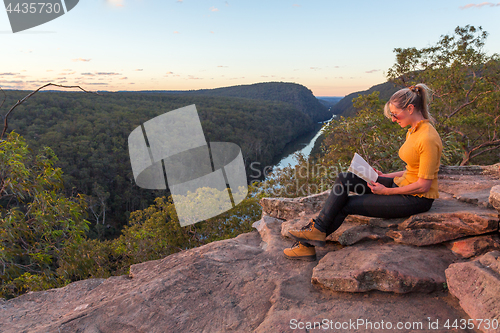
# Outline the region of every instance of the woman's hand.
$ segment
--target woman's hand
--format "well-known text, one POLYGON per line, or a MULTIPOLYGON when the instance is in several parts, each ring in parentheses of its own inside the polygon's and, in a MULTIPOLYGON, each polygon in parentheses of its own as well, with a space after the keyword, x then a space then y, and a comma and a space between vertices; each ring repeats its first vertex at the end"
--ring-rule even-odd
POLYGON ((386 177, 385 174, 378 170, 374 168, 374 170, 378 175, 378 176, 382 177, 386 177))
POLYGON ((371 182, 367 183, 368 187, 371 189, 372 193, 380 195, 387 195, 388 189, 388 188, 381 184, 377 182, 371 182))

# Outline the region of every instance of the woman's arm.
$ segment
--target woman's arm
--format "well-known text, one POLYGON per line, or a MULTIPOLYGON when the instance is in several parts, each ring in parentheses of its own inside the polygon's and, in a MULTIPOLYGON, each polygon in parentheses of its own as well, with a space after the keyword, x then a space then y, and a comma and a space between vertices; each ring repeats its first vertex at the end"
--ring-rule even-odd
POLYGON ((385 174, 380 171, 376 169, 374 169, 377 173, 379 176, 384 177, 390 178, 401 177, 404 173, 406 171, 400 171, 394 172, 387 174, 385 174))
POLYGON ((429 191, 432 184, 432 179, 417 178, 419 179, 415 182, 405 186, 392 188, 388 188, 381 184, 376 182, 372 183, 368 183, 368 185, 374 194, 385 195, 408 194, 420 194, 425 193, 429 191))

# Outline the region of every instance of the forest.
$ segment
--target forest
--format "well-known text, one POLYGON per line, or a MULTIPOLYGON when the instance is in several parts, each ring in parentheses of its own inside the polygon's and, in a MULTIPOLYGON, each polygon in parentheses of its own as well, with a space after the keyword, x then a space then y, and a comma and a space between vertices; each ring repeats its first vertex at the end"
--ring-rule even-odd
MULTIPOLYGON (((99 227, 99 238, 107 238, 116 236, 131 212, 149 207, 156 197, 169 194, 139 188, 134 182, 128 154, 127 139, 132 130, 146 121, 166 112, 192 104, 196 105, 207 141, 233 142, 241 147, 247 170, 251 162, 259 162, 261 166, 271 165, 273 158, 280 153, 286 144, 295 138, 313 129, 313 123, 308 116, 287 103, 236 98, 163 94, 127 93, 109 93, 91 94, 72 92, 46 92, 40 91, 13 111, 8 123, 9 129, 23 136, 30 148, 36 151, 45 146, 50 146, 59 159, 55 166, 62 169, 65 194, 71 197, 77 193, 89 195, 90 219, 93 225, 108 226, 104 228, 99 227)), ((7 91, 5 105, 12 105, 28 93, 24 91, 7 91)))

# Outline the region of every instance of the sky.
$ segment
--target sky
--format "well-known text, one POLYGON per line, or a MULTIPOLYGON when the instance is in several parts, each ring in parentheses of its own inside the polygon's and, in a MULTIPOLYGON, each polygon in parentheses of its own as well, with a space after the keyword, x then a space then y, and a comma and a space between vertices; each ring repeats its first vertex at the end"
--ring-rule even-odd
POLYGON ((64 15, 42 25, 17 33, 12 32, 6 11, 0 9, 0 86, 4 89, 20 89, 31 90, 49 82, 66 85, 79 85, 86 90, 182 90, 205 89, 271 81, 294 82, 306 86, 317 96, 343 96, 386 81, 386 73, 395 61, 394 48, 416 47, 420 48, 436 44, 441 35, 452 34, 456 27, 465 25, 482 26, 489 34, 485 47, 487 54, 500 53, 500 2, 471 2, 467 0, 424 0, 408 2, 395 1, 277 0, 260 1, 214 0, 80 0, 79 4, 64 15))

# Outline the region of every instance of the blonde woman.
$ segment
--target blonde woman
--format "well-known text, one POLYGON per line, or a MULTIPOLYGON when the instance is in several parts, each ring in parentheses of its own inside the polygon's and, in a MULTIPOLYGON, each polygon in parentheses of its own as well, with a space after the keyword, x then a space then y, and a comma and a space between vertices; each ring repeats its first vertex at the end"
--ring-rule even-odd
POLYGON ((434 120, 429 111, 430 89, 424 84, 417 85, 402 89, 393 94, 385 106, 384 111, 385 116, 403 127, 410 126, 406 135, 406 140, 399 150, 399 156, 406 164, 406 170, 387 174, 377 171, 379 176, 376 182, 369 183, 349 172, 339 174, 330 194, 318 216, 310 221, 308 225, 299 230, 292 230, 288 233, 297 241, 292 247, 284 250, 285 257, 292 259, 316 260, 315 246, 324 246, 326 237, 340 227, 346 217, 350 214, 384 218, 395 218, 404 217, 427 211, 431 208, 434 199, 438 197, 438 183, 437 179, 442 149, 442 142, 439 135, 432 124, 434 120), (349 196, 349 192, 354 192, 359 195, 349 196))

